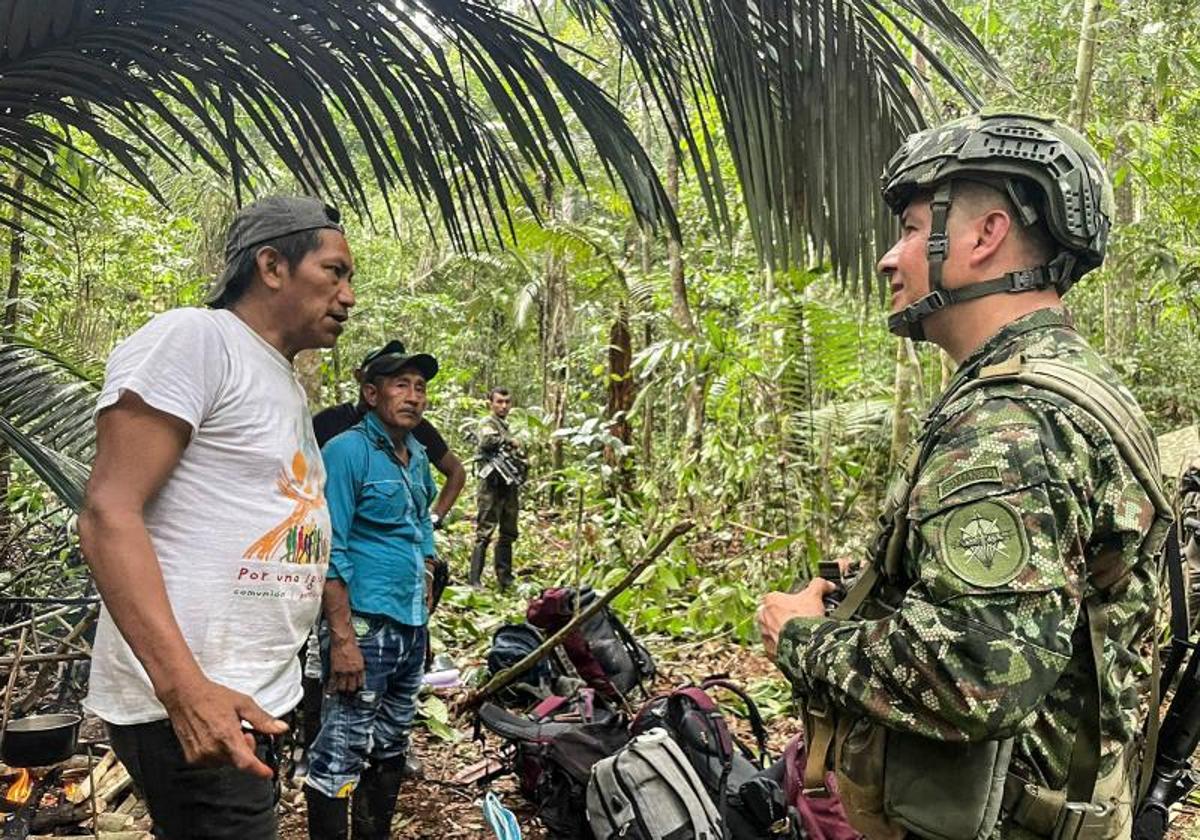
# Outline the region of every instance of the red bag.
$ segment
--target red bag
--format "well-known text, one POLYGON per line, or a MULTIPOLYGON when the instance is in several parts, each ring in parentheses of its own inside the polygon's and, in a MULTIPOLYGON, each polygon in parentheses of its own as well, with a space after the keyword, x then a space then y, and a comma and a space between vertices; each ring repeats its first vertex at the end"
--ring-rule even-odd
MULTIPOLYGON (((626 694, 654 676, 653 660, 645 648, 637 643, 615 614, 605 607, 564 640, 562 646, 580 678, 604 697, 612 699, 626 694)), ((576 613, 576 591, 569 587, 551 587, 529 602, 526 615, 527 621, 550 636, 565 626, 576 613)), ((578 607, 581 611, 599 596, 589 587, 579 590, 578 607)))
POLYGON ((795 809, 802 825, 805 836, 811 840, 860 840, 861 836, 849 823, 837 792, 836 781, 832 772, 828 774, 826 782, 830 795, 826 797, 808 797, 803 794, 803 777, 807 756, 803 735, 799 733, 793 737, 784 750, 784 789, 789 805, 795 809))

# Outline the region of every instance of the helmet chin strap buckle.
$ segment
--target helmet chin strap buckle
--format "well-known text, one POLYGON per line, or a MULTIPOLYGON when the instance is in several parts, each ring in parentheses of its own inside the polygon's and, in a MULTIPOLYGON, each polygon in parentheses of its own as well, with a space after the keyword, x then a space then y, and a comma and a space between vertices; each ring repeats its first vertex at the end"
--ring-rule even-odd
POLYGON ((938 289, 925 295, 902 310, 889 316, 888 326, 891 333, 898 336, 911 338, 915 341, 926 340, 921 322, 930 315, 950 305, 953 301, 950 293, 943 289, 938 289))
POLYGON ((1011 280, 1011 287, 1008 291, 1015 293, 1040 289, 1048 285, 1045 279, 1045 270, 1042 266, 1034 268, 1017 270, 1009 273, 1011 280))

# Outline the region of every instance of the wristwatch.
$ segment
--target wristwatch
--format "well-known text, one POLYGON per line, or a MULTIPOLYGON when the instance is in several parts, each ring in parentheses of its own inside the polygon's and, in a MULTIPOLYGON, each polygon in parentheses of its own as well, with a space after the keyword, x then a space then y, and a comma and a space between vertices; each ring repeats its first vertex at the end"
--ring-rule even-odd
POLYGON ((432 512, 430 515, 431 525, 434 530, 438 530, 442 527, 443 521, 441 516, 437 512, 432 512))

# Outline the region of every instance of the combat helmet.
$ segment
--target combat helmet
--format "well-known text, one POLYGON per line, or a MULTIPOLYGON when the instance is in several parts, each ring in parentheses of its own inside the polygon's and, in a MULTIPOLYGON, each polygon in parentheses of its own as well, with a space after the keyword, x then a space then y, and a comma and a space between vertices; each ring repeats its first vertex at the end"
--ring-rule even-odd
POLYGON ((889 318, 889 329, 895 334, 923 340, 922 319, 954 303, 998 293, 1018 293, 1054 286, 1061 294, 1103 261, 1112 215, 1112 190, 1098 154, 1080 134, 1057 119, 1009 112, 971 115, 910 135, 889 162, 881 178, 883 199, 898 216, 918 192, 931 194, 932 225, 927 247, 931 292, 889 318), (1004 276, 952 290, 943 287, 941 274, 948 247, 946 224, 951 202, 951 183, 957 179, 986 182, 1007 195, 1016 207, 1022 226, 1043 222, 1058 248, 1058 254, 1045 265, 1008 273, 1004 276))

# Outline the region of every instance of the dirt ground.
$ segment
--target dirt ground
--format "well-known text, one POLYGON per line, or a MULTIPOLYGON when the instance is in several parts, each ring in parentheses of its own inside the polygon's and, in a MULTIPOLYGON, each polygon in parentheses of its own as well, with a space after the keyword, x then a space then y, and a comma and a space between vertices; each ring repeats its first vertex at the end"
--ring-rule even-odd
MULTIPOLYGON (((470 722, 455 721, 461 738, 454 744, 432 737, 424 727, 413 732, 416 752, 424 767, 424 778, 405 783, 392 827, 392 840, 482 840, 495 837, 485 824, 479 804, 484 789, 451 781, 463 768, 494 755, 499 743, 493 735, 482 744, 473 740, 470 722)), ((765 656, 719 640, 681 645, 669 642, 659 645, 650 642, 661 670, 652 690, 664 689, 722 672, 743 685, 777 673, 765 656)), ((489 786, 518 817, 523 837, 538 840, 546 836, 535 817, 531 805, 521 798, 513 776, 504 776, 489 786)), ((280 834, 284 840, 304 840, 307 836, 303 797, 298 789, 285 790, 280 834)), ((769 747, 776 755, 788 741, 797 721, 782 717, 771 723, 769 747)), ((752 744, 752 738, 747 727, 740 735, 752 744)), ((457 693, 451 692, 440 695, 450 702, 457 693)))
MULTIPOLYGON (((392 840, 486 840, 494 836, 484 822, 479 804, 484 790, 474 785, 455 784, 451 779, 464 768, 494 754, 498 743, 493 736, 483 744, 473 741, 470 723, 459 721, 456 726, 461 738, 454 744, 433 737, 422 727, 414 733, 417 754, 424 766, 424 778, 405 783, 392 827, 392 840)), ((770 661, 758 652, 715 639, 698 643, 650 645, 661 671, 653 689, 660 690, 722 672, 743 686, 779 675, 770 661)), ((489 786, 518 817, 524 839, 539 840, 546 837, 529 804, 521 796, 511 775, 496 780, 489 786)), ((281 828, 282 840, 305 840, 307 836, 303 798, 299 790, 291 789, 285 792, 281 828)), ((777 756, 798 726, 798 721, 782 714, 768 723, 770 751, 777 756)), ((1200 811, 1191 805, 1177 820, 1168 840, 1200 840, 1200 811)), ((748 729, 741 720, 734 723, 744 741, 754 743, 748 729)), ((455 692, 442 695, 449 703, 455 692)))

